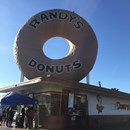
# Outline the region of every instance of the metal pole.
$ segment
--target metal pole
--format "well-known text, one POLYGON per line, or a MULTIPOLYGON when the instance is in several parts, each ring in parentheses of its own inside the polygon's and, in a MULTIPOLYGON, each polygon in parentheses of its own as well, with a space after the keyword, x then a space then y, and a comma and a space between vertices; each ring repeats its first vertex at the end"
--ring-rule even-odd
POLYGON ((59 115, 61 115, 62 103, 62 93, 61 91, 60 100, 60 104, 59 108, 60 106, 59 115))
POLYGON ((24 80, 24 76, 22 72, 21 73, 20 83, 21 82, 25 81, 24 80))
POLYGON ((87 84, 90 84, 90 75, 89 73, 86 77, 87 84))

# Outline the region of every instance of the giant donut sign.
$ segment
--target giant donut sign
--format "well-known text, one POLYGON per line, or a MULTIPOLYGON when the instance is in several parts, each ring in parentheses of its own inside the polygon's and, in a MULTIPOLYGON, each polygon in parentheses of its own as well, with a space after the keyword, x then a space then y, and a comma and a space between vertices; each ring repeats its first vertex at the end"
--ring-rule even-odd
POLYGON ((98 46, 97 44, 97 40, 94 32, 87 22, 81 17, 75 13, 66 10, 56 9, 52 9, 54 10, 49 10, 41 12, 35 15, 29 19, 19 31, 15 39, 14 46, 14 56, 17 64, 24 75, 25 76, 29 79, 30 79, 38 77, 46 77, 49 75, 50 77, 62 79, 75 81, 79 81, 85 77, 91 70, 92 69, 96 59, 98 46), (55 37, 58 36, 66 39, 69 41, 70 49, 70 50, 66 57, 57 60, 51 59, 46 56, 43 51, 43 47, 46 41, 51 38, 55 37))

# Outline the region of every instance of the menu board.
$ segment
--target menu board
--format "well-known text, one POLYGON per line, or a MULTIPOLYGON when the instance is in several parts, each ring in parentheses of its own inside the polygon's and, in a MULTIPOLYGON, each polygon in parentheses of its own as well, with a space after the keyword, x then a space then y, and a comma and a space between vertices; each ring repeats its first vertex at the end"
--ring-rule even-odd
POLYGON ((69 93, 68 104, 68 108, 73 108, 74 106, 74 93, 69 93))

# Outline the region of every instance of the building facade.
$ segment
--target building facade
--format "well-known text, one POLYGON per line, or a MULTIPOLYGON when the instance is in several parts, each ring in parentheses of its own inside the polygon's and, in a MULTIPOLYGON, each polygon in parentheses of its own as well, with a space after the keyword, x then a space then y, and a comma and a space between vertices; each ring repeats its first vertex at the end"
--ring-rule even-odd
POLYGON ((80 83, 62 80, 58 80, 51 78, 38 78, 23 82, 11 86, 5 87, 0 89, 0 92, 4 92, 13 91, 21 93, 25 95, 30 95, 34 98, 38 100, 38 104, 35 107, 37 111, 38 119, 38 125, 44 128, 46 128, 50 130, 77 129, 97 129, 95 130, 106 128, 110 129, 111 128, 115 129, 116 128, 130 128, 129 122, 130 120, 130 94, 124 93, 117 90, 109 89, 104 88, 96 86, 80 83))

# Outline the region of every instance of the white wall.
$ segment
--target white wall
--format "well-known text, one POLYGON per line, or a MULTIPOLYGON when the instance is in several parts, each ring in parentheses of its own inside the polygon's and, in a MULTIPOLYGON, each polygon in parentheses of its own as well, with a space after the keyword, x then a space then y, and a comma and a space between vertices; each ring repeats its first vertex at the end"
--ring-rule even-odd
POLYGON ((87 94, 88 100, 88 111, 89 115, 130 115, 130 101, 128 100, 124 100, 120 98, 106 97, 107 96, 97 95, 99 96, 92 94, 87 94), (99 113, 96 107, 97 105, 97 104, 103 108, 102 112, 100 111, 99 113), (119 103, 117 107, 117 102, 120 102, 120 105, 119 103))

